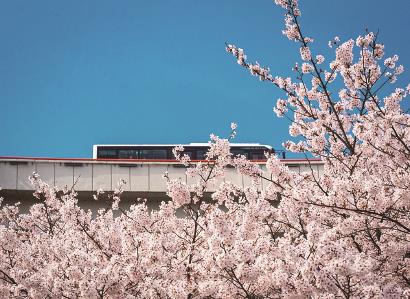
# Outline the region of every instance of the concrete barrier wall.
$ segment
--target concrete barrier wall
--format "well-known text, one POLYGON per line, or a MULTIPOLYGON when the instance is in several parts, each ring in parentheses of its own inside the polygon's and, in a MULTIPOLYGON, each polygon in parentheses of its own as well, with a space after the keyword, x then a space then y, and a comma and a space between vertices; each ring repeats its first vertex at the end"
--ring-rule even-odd
MULTIPOLYGON (((62 187, 66 186, 70 188, 74 186, 74 189, 78 191, 95 191, 100 188, 106 191, 114 190, 121 179, 127 182, 123 190, 134 192, 166 192, 166 182, 163 176, 166 171, 171 179, 179 178, 185 182, 192 183, 192 179, 186 177, 184 168, 175 163, 139 163, 135 162, 131 163, 124 163, 93 161, 85 162, 72 161, 68 160, 63 161, 23 160, 0 159, 0 188, 10 190, 32 190, 33 188, 28 179, 33 172, 37 172, 44 181, 53 186, 57 186, 62 187)), ((304 161, 285 161, 283 162, 288 165, 291 170, 300 173, 313 171, 319 175, 323 168, 323 163, 319 161, 310 162, 310 165, 304 161)), ((230 181, 240 186, 245 186, 250 184, 250 179, 240 174, 233 168, 227 168, 225 181, 230 181)), ((211 192, 214 191, 221 181, 219 181, 207 191, 211 192)), ((261 164, 262 171, 266 172, 266 166, 261 164)))

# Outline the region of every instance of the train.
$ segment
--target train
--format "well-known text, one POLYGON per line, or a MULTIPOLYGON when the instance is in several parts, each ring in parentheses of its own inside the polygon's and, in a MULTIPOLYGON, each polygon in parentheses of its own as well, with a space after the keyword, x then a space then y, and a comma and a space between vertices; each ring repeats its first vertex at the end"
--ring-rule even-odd
MULTIPOLYGON (((93 159, 112 159, 135 160, 176 160, 171 150, 175 147, 181 145, 184 147, 184 153, 190 156, 191 160, 206 160, 206 153, 209 147, 209 143, 191 143, 187 144, 139 144, 117 145, 103 144, 93 145, 93 159)), ((265 153, 275 153, 284 160, 285 158, 285 151, 276 151, 270 146, 257 143, 231 143, 230 146, 232 155, 243 155, 247 157, 247 159, 254 161, 262 161, 266 160, 265 153)))

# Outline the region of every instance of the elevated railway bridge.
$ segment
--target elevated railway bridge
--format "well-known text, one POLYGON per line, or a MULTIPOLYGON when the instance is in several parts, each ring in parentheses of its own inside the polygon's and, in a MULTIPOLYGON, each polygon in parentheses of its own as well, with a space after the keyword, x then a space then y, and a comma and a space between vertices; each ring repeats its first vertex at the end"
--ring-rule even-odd
MULTIPOLYGON (((91 197, 97 190, 112 191, 116 189, 120 180, 124 180, 122 200, 122 205, 128 205, 135 202, 137 198, 146 198, 149 205, 156 206, 162 201, 168 199, 166 192, 166 182, 163 176, 166 172, 171 179, 178 178, 190 184, 190 179, 186 176, 184 167, 174 159, 170 159, 171 151, 173 145, 163 146, 154 145, 134 146, 127 145, 115 146, 93 146, 93 158, 47 158, 25 157, 0 157, 0 195, 6 203, 10 203, 19 201, 23 211, 35 202, 32 194, 34 189, 28 178, 35 172, 39 174, 42 180, 53 186, 73 188, 77 192, 80 205, 94 210, 102 206, 91 197), (100 153, 105 156, 101 157, 100 153)), ((263 155, 263 150, 273 150, 268 146, 262 146, 258 144, 236 144, 232 147, 236 154, 245 154, 254 163, 260 165, 262 171, 266 171, 266 160, 263 155)), ((312 172, 311 168, 320 175, 323 170, 323 162, 318 159, 312 159, 308 161, 304 159, 282 159, 281 161, 293 171, 298 172, 312 172)), ((244 187, 250 184, 250 178, 238 173, 235 168, 228 168, 224 180, 229 181, 244 187)), ((195 158, 201 158, 202 153, 207 144, 189 144, 185 149, 195 158)), ((220 181, 207 190, 209 194, 214 191, 220 181)), ((262 189, 266 188, 266 183, 262 181, 260 185, 262 189)))
MULTIPOLYGON (((174 160, 148 160, 104 159, 62 158, 5 157, 0 157, 0 196, 4 197, 6 203, 20 201, 23 209, 34 202, 33 194, 33 187, 28 178, 35 172, 39 174, 42 180, 53 186, 73 188, 78 192, 81 205, 85 207, 94 208, 96 204, 91 197, 97 190, 112 191, 117 187, 117 183, 122 179, 127 183, 123 186, 124 192, 122 198, 124 203, 130 204, 137 198, 147 198, 154 205, 163 200, 167 200, 166 191, 166 182, 163 176, 166 171, 170 178, 178 178, 190 184, 190 179, 185 174, 185 168, 178 162, 174 160)), ((281 161, 294 172, 310 172, 312 167, 319 175, 323 168, 323 162, 319 160, 310 160, 308 164, 307 160, 292 159, 285 159, 281 161)), ((247 186, 250 182, 249 178, 239 173, 233 168, 228 168, 224 181, 230 181, 240 186, 247 186)), ((259 164, 262 170, 266 171, 265 161, 253 161, 253 163, 259 164)), ((216 186, 211 186, 208 192, 214 191, 216 186)), ((267 184, 261 180, 261 189, 267 184)))

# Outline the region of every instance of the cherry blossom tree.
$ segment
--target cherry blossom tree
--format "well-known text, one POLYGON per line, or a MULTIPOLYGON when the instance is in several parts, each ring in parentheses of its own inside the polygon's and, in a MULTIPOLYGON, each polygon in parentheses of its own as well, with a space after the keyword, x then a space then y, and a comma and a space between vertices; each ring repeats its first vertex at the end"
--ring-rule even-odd
POLYGON ((401 101, 409 94, 409 87, 387 91, 403 71, 396 55, 384 58, 384 45, 378 42, 378 33, 367 32, 364 36, 342 42, 337 37, 328 44, 335 49, 335 57, 326 65, 324 55, 312 53, 313 39, 304 35, 300 22, 301 14, 297 0, 275 0, 285 12, 285 35, 300 45, 301 64, 294 67, 295 79, 274 77, 267 68, 255 63, 248 62, 243 50, 233 45, 227 45, 226 50, 253 75, 283 90, 285 97, 277 101, 275 111, 277 115, 291 119, 290 135, 298 138, 298 142, 288 141, 284 144, 288 151, 319 157, 324 161, 324 171, 319 175, 313 171, 299 174, 292 172, 274 155, 267 155, 266 172, 243 156, 232 156, 228 143, 236 134, 236 124, 231 124, 232 133, 227 140, 211 135, 206 159, 202 162, 192 162, 182 147, 175 147, 174 155, 185 167, 192 184, 165 176, 170 201, 162 202, 158 210, 149 210, 145 201, 138 202, 125 211, 118 206, 124 181, 115 192, 97 192, 95 199, 110 204, 95 215, 78 207, 75 191, 48 186, 35 174, 31 177, 38 203, 32 206, 28 214, 19 213, 19 205, 2 205, 0 212, 0 298, 306 298, 405 298, 410 296, 410 116, 401 109, 401 101), (226 180, 220 183, 230 166, 251 179, 248 187, 238 186, 226 180), (211 195, 208 190, 219 184, 211 195))

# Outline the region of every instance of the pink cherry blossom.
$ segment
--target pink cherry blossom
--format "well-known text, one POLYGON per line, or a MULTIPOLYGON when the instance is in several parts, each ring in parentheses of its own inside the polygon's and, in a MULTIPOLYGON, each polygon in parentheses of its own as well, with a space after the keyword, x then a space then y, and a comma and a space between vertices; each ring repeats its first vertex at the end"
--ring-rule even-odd
POLYGON ((304 46, 306 47, 301 47, 300 49, 300 53, 302 60, 307 61, 311 60, 311 52, 309 48, 309 47, 304 46))

